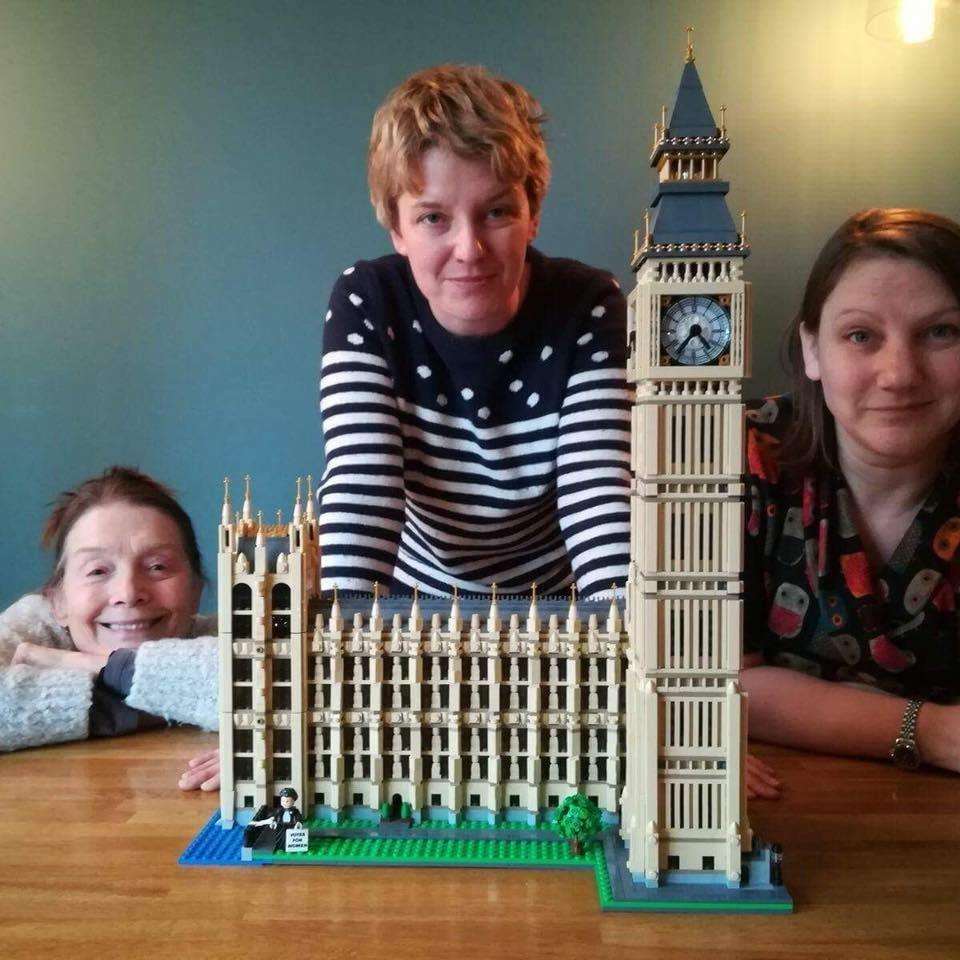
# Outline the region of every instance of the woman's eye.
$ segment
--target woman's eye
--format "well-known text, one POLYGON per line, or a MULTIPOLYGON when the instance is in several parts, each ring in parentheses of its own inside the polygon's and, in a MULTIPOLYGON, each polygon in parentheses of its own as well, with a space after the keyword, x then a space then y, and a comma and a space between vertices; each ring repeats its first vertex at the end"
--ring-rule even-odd
POLYGON ((926 331, 929 338, 937 342, 951 342, 960 339, 960 327, 951 323, 940 323, 932 326, 926 331))
POLYGON ((851 343, 858 344, 864 344, 868 342, 870 338, 870 332, 863 330, 854 330, 847 334, 847 338, 851 343))
POLYGON ((151 564, 149 568, 151 572, 164 572, 168 569, 167 564, 161 562, 157 562, 151 564))
POLYGON ((87 578, 96 578, 104 576, 107 572, 106 568, 100 567, 96 567, 89 569, 86 573, 87 578))
POLYGON ((442 215, 437 212, 430 212, 422 214, 418 221, 418 222, 430 225, 437 225, 442 222, 442 215))

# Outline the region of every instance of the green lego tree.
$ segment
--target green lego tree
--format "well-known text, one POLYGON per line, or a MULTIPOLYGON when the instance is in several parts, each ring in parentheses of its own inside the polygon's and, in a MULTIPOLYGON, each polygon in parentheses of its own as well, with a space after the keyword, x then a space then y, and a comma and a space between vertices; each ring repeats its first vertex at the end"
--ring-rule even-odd
POLYGON ((557 832, 570 843, 571 851, 576 856, 582 855, 584 842, 592 839, 602 826, 602 818, 600 810, 592 800, 582 793, 577 793, 566 797, 557 809, 554 820, 557 832))

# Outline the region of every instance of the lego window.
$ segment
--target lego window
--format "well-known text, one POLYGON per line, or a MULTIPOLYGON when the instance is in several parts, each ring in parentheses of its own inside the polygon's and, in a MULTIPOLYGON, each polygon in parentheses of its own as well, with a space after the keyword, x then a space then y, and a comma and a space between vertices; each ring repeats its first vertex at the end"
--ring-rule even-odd
POLYGON ((275 753, 290 753, 291 749, 291 732, 289 729, 275 728, 273 732, 273 749, 275 753))
POLYGON ((235 658, 233 662, 233 678, 235 682, 250 682, 252 679, 252 660, 245 658, 235 658))
POLYGON ((481 800, 480 794, 470 794, 470 807, 479 807, 481 800))
POLYGON ((234 781, 248 781, 253 779, 253 761, 252 757, 234 757, 234 781))
POLYGON ((678 855, 669 855, 667 859, 667 870, 680 870, 680 860, 678 855))
POLYGON ((282 610, 287 611, 291 609, 291 593, 289 585, 282 583, 274 584, 271 595, 271 605, 273 610, 282 610))
POLYGON ((290 637, 290 615, 273 615, 271 619, 271 635, 272 639, 286 639, 290 637))
POLYGON ((291 688, 288 686, 276 686, 272 688, 272 708, 275 710, 289 710, 291 707, 291 688))
POLYGON ((252 637, 252 616, 248 614, 234 614, 232 618, 232 633, 234 639, 248 639, 252 637))
POLYGON ((247 584, 235 584, 232 591, 232 605, 235 610, 252 610, 252 594, 251 587, 247 584))
POLYGON ((253 749, 253 731, 248 729, 238 729, 234 731, 234 751, 237 753, 252 753, 253 749))
POLYGON ((291 662, 288 658, 282 657, 277 657, 272 660, 273 682, 290 682, 291 676, 291 662))
POLYGON ((711 871, 715 869, 713 856, 702 856, 702 869, 705 871, 711 871))
POLYGON ((442 805, 442 799, 440 794, 431 794, 431 805, 436 807, 442 805))
POLYGON ((273 776, 275 780, 288 781, 291 777, 291 758, 287 757, 274 757, 273 764, 273 776))
POLYGON ((233 692, 233 706, 234 710, 246 710, 251 708, 252 704, 252 688, 248 686, 235 686, 233 692))
POLYGON ((559 795, 549 795, 548 800, 548 806, 551 808, 555 808, 559 806, 559 795))

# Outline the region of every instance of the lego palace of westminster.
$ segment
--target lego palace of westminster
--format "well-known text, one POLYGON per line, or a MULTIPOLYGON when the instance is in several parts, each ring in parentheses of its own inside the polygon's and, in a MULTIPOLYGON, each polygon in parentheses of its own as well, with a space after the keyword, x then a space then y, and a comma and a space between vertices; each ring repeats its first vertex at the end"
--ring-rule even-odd
POLYGON ((543 829, 565 797, 581 792, 602 811, 608 858, 619 856, 624 899, 686 896, 698 901, 790 903, 779 877, 779 849, 755 842, 748 817, 744 777, 747 708, 741 689, 744 474, 744 379, 748 374, 750 287, 741 274, 749 245, 728 211, 720 164, 730 145, 722 112, 718 126, 705 98, 690 44, 672 114, 656 122, 650 162, 659 179, 630 261, 637 280, 628 297, 628 380, 632 397, 630 563, 625 599, 585 600, 569 597, 514 596, 393 597, 319 592, 318 526, 312 485, 297 499, 289 522, 265 523, 252 505, 249 482, 237 514, 226 491, 219 533, 218 583, 221 785, 218 829, 239 829, 292 786, 307 821, 386 823, 402 819, 415 831, 458 826, 543 829))

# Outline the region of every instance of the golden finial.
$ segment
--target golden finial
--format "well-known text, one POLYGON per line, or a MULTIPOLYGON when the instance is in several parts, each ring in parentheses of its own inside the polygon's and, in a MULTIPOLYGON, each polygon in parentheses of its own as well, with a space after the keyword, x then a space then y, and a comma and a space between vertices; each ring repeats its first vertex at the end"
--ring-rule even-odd
POLYGON ((223 479, 224 489, 224 504, 230 504, 229 489, 229 483, 230 485, 229 477, 225 476, 223 479))
POLYGON ((262 511, 258 510, 257 514, 257 518, 258 526, 262 526, 262 511))
POLYGON ((375 581, 373 587, 373 596, 375 601, 379 599, 379 582, 375 581))
POLYGON ((726 136, 726 126, 725 119, 726 105, 722 103, 720 110, 721 118, 720 133, 720 137, 723 138, 726 136))
POLYGON ((645 209, 644 214, 644 246, 649 247, 651 243, 650 222, 650 216, 649 209, 645 209))
POLYGON ((535 603, 537 596, 537 583, 534 581, 531 585, 531 603, 535 603))
POLYGON ((413 589, 413 602, 416 603, 418 602, 418 586, 414 584, 413 589))
POLYGON ((741 245, 746 245, 746 213, 744 209, 741 213, 741 220, 740 241, 741 245))
POLYGON ((635 229, 633 236, 633 256, 635 257, 639 251, 639 236, 640 232, 639 229, 635 229))
POLYGON ((695 60, 692 36, 694 30, 693 26, 686 26, 685 30, 687 34, 686 63, 691 63, 695 60))
POLYGON ((276 513, 277 526, 282 526, 283 523, 282 518, 282 510, 277 508, 276 513))
POLYGON ((661 134, 665 136, 667 131, 667 108, 665 104, 662 104, 661 109, 661 117, 660 122, 661 134))
POLYGON ((302 477, 298 476, 296 479, 296 502, 299 503, 301 502, 301 491, 302 477))
POLYGON ((244 474, 244 492, 245 498, 249 499, 251 491, 251 478, 249 474, 244 474))
POLYGON ((497 585, 494 581, 491 586, 492 594, 492 601, 495 602, 497 598, 497 585))
POLYGON ((575 583, 571 583, 571 604, 575 604, 577 596, 577 588, 575 583))

